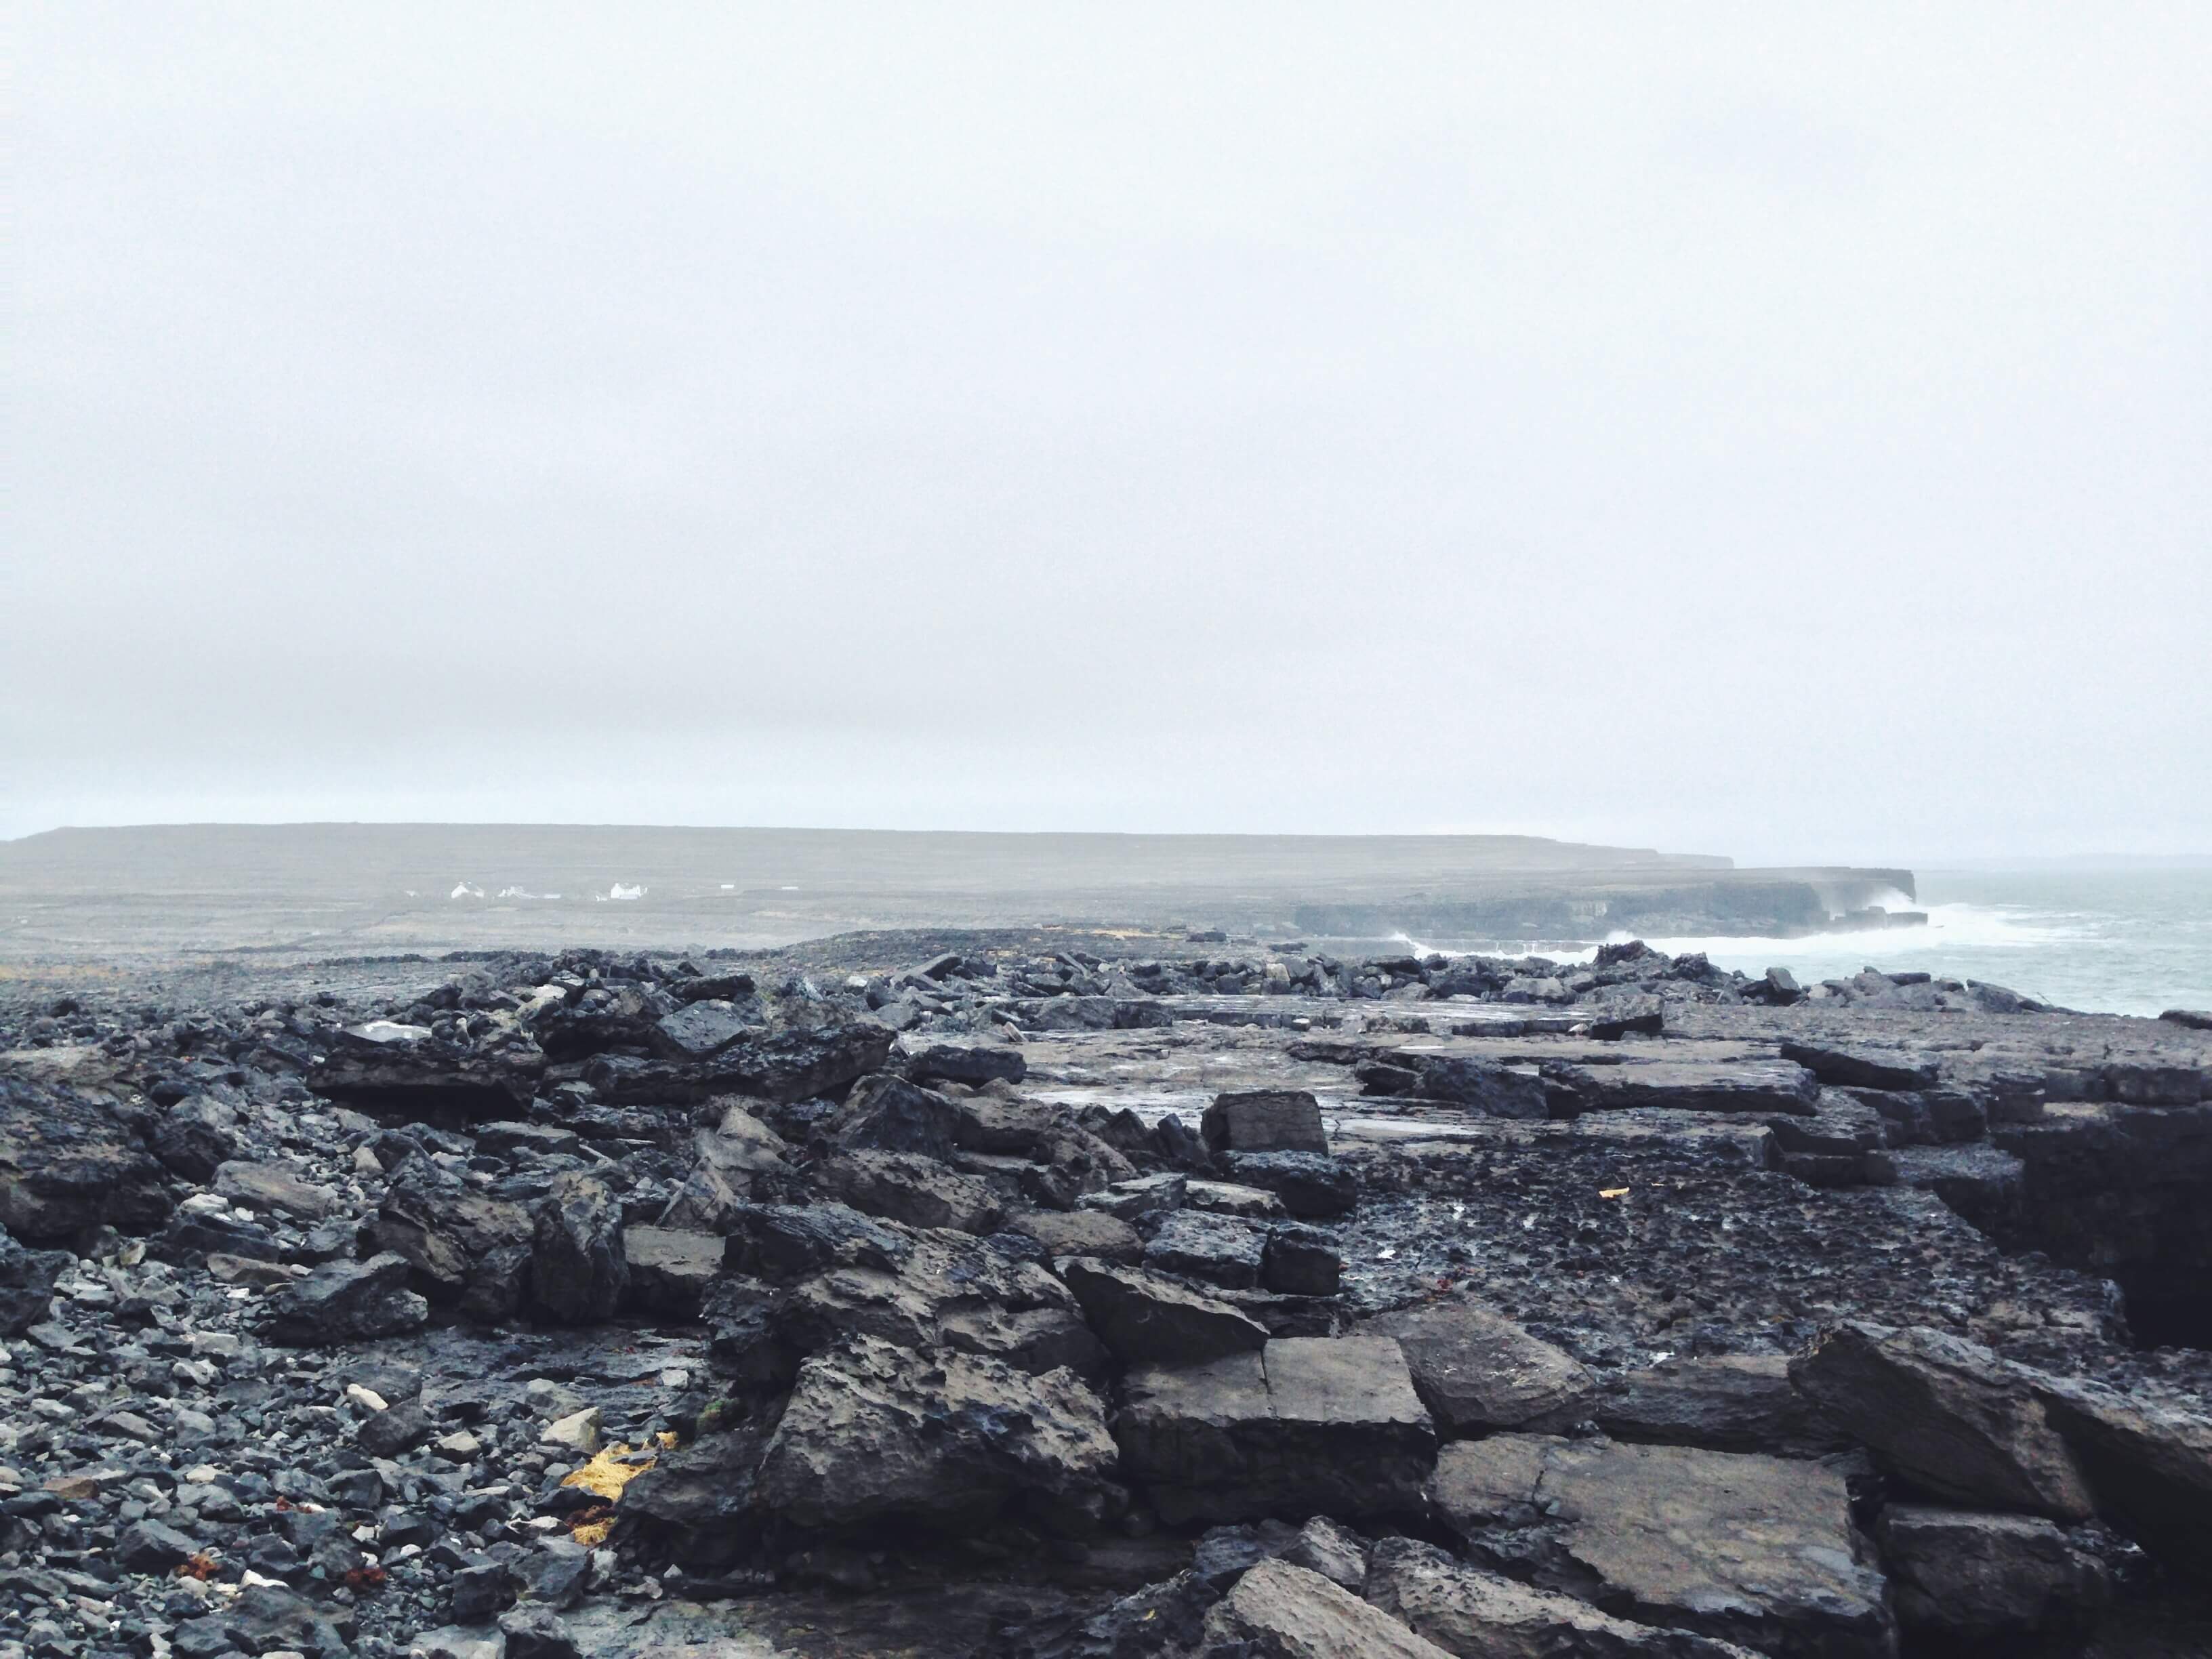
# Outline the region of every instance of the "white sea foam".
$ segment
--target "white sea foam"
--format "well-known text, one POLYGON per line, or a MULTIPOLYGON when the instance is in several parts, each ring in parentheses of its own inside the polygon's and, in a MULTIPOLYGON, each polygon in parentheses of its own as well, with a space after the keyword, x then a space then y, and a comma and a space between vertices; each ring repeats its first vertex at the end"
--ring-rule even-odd
POLYGON ((626 884, 618 881, 611 884, 606 893, 594 895, 596 902, 625 902, 640 900, 647 895, 647 888, 643 884, 626 884))
POLYGON ((449 895, 449 899, 457 900, 464 898, 481 898, 484 896, 483 890, 463 880, 457 884, 449 895))

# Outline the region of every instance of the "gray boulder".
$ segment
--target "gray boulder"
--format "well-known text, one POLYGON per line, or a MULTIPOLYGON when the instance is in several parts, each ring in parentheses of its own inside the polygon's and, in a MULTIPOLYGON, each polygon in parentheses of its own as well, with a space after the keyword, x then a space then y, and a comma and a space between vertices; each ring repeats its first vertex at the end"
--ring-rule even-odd
POLYGON ((1023 1082, 1027 1073, 1027 1062, 1018 1046, 967 1046, 940 1043, 927 1046, 908 1060, 905 1073, 915 1082, 951 1081, 974 1086, 997 1080, 1011 1083, 1023 1082))
POLYGON ((1200 1137, 1209 1151, 1247 1152, 1303 1152, 1327 1154, 1328 1146, 1318 1103, 1310 1092, 1297 1091, 1254 1091, 1220 1094, 1206 1109, 1200 1121, 1200 1137))
POLYGON ((869 1151, 843 1152, 815 1166, 811 1173, 818 1188, 860 1212, 921 1228, 948 1228, 978 1234, 996 1231, 1005 1215, 1001 1200, 989 1182, 919 1154, 869 1151))
POLYGON ((1824 1332, 1812 1352, 1790 1364, 1794 1384, 1899 1475, 1927 1492, 1960 1503, 2017 1509, 2068 1521, 2086 1520, 2094 1510, 2088 1483, 2077 1459, 2049 1418, 2031 1373, 1961 1338, 1921 1328, 1899 1329, 1849 1321, 1824 1332))
POLYGON ((1455 1436, 1519 1426, 1539 1419, 1560 1417, 1577 1407, 1595 1389, 1593 1376, 1572 1357, 1490 1310, 1467 1302, 1438 1302, 1401 1310, 1364 1321, 1363 1330, 1395 1340, 1404 1351, 1416 1390, 1445 1435, 1455 1436))
POLYGON ((1891 1505, 1881 1513, 1875 1534, 1895 1586, 1898 1618, 1905 1630, 1924 1639, 1943 1639, 1963 1644, 2050 1638, 2089 1625, 2111 1597, 2110 1573, 2100 1559, 2073 1546, 2057 1525, 2039 1516, 1975 1512, 1914 1505, 1891 1505))
POLYGON ((93 1093, 19 1077, 0 1077, 0 1224, 18 1238, 33 1244, 62 1243, 106 1224, 127 1233, 147 1233, 161 1227, 173 1208, 167 1171, 141 1146, 133 1121, 115 1102, 93 1093))
POLYGON ((1698 1446, 1717 1450, 1763 1452, 1783 1456, 1813 1457, 1843 1449, 1851 1443, 1835 1421, 1791 1383, 1785 1356, 1728 1356, 1668 1360, 1652 1369, 1626 1373, 1613 1379, 1591 1403, 1588 1411, 1607 1434, 1618 1440, 1698 1446))
POLYGON ((3 1228, 0 1226, 0 1337, 15 1337, 46 1320, 50 1310, 54 1285, 75 1259, 66 1252, 31 1250, 24 1246, 3 1228))
POLYGON ((276 1291, 263 1306, 261 1329, 265 1340, 285 1346, 308 1346, 392 1335, 418 1328, 428 1322, 428 1304, 407 1288, 409 1264, 397 1254, 385 1253, 362 1262, 337 1261, 325 1264, 302 1279, 276 1291))
POLYGON ((1102 1402, 1072 1373, 1062 1370, 1036 1376, 987 1358, 943 1352, 922 1356, 865 1336, 805 1362, 760 1465, 754 1492, 759 1506, 784 1522, 810 1529, 843 1529, 895 1517, 944 1523, 985 1520, 1012 1499, 1066 1522, 1098 1522, 1106 1513, 1117 1459, 1102 1402))
POLYGON ((1689 1632, 1656 1627, 1615 1618, 1572 1596, 1537 1588, 1458 1560, 1432 1545, 1406 1538, 1389 1538, 1375 1547, 1361 1591, 1364 1598, 1445 1652, 1468 1659, 1759 1659, 1748 1649, 1689 1632))
POLYGON ((2144 1546, 2187 1571, 2212 1576, 2212 1419, 2183 1404, 2140 1389, 2124 1395, 2094 1382, 2038 1376, 2034 1386, 2045 1409, 2088 1475, 2100 1511, 2125 1526, 2144 1546))
POLYGON ((1265 1229, 1228 1217, 1188 1210, 1171 1214, 1160 1226, 1143 1253, 1146 1267, 1194 1279, 1230 1290, 1249 1290, 1259 1285, 1269 1236, 1265 1229))
POLYGON ((1237 1183, 1256 1187, 1277 1194, 1292 1217, 1301 1219, 1332 1219, 1350 1213, 1358 1203, 1358 1181, 1352 1171, 1332 1156, 1310 1152, 1277 1152, 1250 1153, 1225 1152, 1218 1159, 1223 1172, 1237 1183))
POLYGON ((611 1317, 622 1303, 629 1282, 620 1202, 603 1181, 586 1172, 570 1171, 558 1175, 537 1212, 532 1245, 529 1280, 535 1304, 556 1319, 572 1323, 592 1323, 611 1317))
POLYGON ((1146 1268, 1119 1266, 1094 1258, 1072 1258, 1059 1263, 1060 1274, 1081 1306, 1085 1320, 1109 1351, 1126 1364, 1195 1364, 1232 1353, 1256 1351, 1269 1340, 1267 1327, 1236 1308, 1146 1268))
POLYGON ((1268 1559, 1252 1568, 1207 1615, 1196 1659, 1447 1659, 1447 1654, 1395 1619, 1316 1572, 1280 1559, 1268 1559))
POLYGON ((1128 1374, 1115 1430, 1128 1475, 1146 1487, 1161 1516, 1175 1525, 1194 1520, 1234 1521, 1272 1515, 1302 1519, 1318 1514, 1351 1517, 1418 1514, 1436 1453, 1435 1430, 1413 1389, 1402 1352, 1387 1338, 1274 1338, 1261 1348, 1190 1367, 1143 1367, 1128 1374))
POLYGON ((1449 1444, 1439 1457, 1431 1492, 1439 1515, 1462 1535, 1472 1553, 1546 1589, 1574 1595, 1638 1622, 1687 1630, 1784 1659, 1892 1659, 1897 1641, 1885 1580, 1852 1523, 1850 1495, 1841 1472, 1821 1463, 1669 1446, 1633 1446, 1518 1435, 1449 1444))

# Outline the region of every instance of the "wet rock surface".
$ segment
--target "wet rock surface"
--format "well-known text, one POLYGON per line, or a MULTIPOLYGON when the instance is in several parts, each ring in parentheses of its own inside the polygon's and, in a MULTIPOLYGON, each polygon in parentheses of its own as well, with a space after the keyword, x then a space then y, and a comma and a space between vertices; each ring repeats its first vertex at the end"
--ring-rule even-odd
POLYGON ((1115 936, 1066 933, 1048 952, 981 935, 848 939, 750 959, 570 954, 355 963, 61 989, 0 986, 0 1654, 561 1659, 654 1653, 1792 1655, 2191 1652, 2212 1639, 2195 1590, 2211 1561, 2210 1033, 2199 1024, 2066 1015, 1991 988, 1873 973, 1808 988, 1613 945, 1588 967, 1408 956, 1359 962, 1219 939, 1141 958, 1115 936))

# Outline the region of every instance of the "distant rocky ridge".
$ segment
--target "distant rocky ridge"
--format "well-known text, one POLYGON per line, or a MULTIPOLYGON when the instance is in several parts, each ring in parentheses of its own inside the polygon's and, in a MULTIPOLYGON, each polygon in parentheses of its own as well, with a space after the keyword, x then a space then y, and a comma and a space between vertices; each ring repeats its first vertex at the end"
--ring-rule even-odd
POLYGON ((2212 1632, 2199 1589, 2212 1562, 2212 1018, 2075 1016, 1990 985, 1874 970, 1810 987, 1624 944, 1589 964, 1062 933, 853 937, 754 957, 581 951, 288 969, 196 1001, 145 980, 106 990, 0 984, 0 1639, 22 1654, 569 1659, 684 1650, 1072 1659, 1139 1655, 1842 1656, 2186 1651, 2212 1632))
POLYGON ((273 953, 302 960, 353 951, 586 944, 629 949, 684 939, 764 946, 859 928, 1097 923, 1161 928, 1190 923, 1266 937, 1328 939, 1346 955, 1396 936, 1595 945, 1613 935, 1786 937, 1832 927, 1905 925, 1913 874, 1896 869, 1736 870, 1729 859, 1501 836, 1341 836, 1003 835, 570 826, 319 825, 174 826, 59 830, 0 844, 0 962, 161 959, 188 951, 273 953))

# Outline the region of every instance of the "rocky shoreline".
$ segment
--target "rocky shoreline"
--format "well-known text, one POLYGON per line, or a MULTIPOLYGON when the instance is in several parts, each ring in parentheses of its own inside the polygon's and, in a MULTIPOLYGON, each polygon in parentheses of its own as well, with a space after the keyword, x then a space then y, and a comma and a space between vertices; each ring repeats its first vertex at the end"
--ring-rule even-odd
POLYGON ((701 1649, 740 1654, 1765 1656, 2202 1653, 2212 1565, 2212 1017, 2129 1019, 2051 1010, 1997 987, 1874 972, 1811 988, 1616 945, 1587 969, 1473 957, 1333 958, 1294 944, 1043 929, 855 936, 757 955, 474 954, 0 991, 0 1656, 294 1655, 544 1659, 701 1649))

